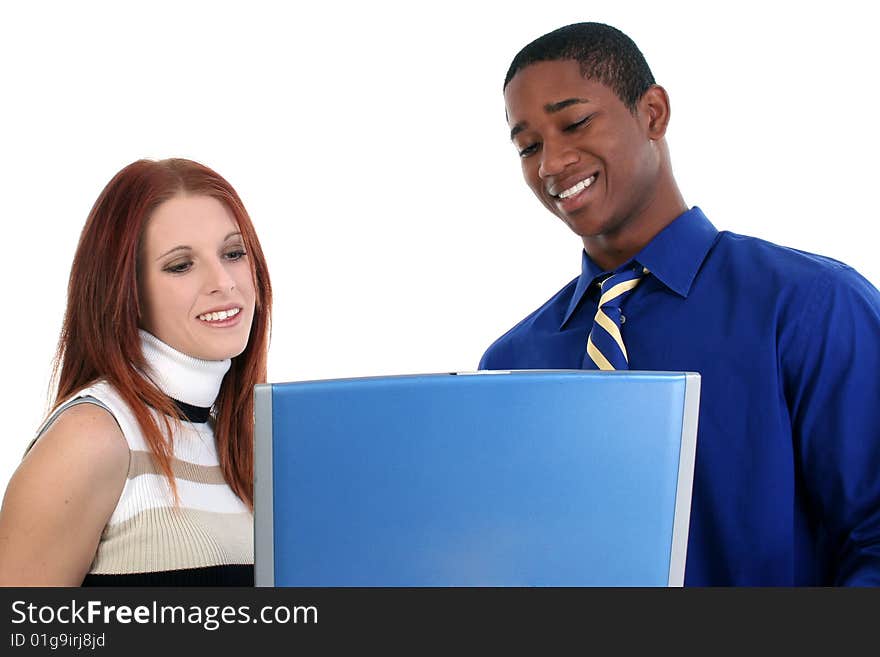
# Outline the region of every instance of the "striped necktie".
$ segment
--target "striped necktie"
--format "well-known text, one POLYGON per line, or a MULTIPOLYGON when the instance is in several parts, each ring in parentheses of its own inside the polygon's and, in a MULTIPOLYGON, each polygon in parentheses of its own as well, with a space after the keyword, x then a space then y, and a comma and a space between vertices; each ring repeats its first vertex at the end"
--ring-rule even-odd
POLYGON ((620 330, 622 316, 621 307, 624 300, 641 281, 644 274, 648 273, 647 269, 637 266, 615 273, 603 280, 601 284, 601 294, 598 307, 587 342, 587 356, 584 361, 585 369, 616 370, 628 370, 628 358, 620 330))

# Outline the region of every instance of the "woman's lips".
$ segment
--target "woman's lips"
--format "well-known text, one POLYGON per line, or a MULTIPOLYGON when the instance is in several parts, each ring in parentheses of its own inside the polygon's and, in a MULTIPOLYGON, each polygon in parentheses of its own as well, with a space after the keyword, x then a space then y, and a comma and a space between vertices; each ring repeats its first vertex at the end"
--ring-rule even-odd
POLYGON ((235 307, 225 310, 215 311, 202 314, 197 317, 198 320, 206 325, 218 327, 226 327, 236 324, 240 319, 241 311, 241 307, 235 307))

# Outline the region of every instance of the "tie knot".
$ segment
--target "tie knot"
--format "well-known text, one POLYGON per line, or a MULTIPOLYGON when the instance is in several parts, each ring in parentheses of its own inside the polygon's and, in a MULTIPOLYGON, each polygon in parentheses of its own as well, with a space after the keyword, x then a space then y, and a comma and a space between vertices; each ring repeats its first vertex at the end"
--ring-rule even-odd
POLYGON ((615 273, 605 279, 601 283, 601 295, 599 303, 599 307, 619 307, 625 298, 641 281, 647 270, 640 266, 635 266, 615 273))

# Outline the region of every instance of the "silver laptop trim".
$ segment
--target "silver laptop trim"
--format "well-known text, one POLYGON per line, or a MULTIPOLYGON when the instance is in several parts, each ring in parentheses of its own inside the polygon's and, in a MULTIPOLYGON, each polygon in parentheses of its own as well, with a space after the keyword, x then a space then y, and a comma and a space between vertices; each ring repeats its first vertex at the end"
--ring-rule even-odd
POLYGON ((254 529, 255 587, 271 587, 275 586, 274 567, 274 536, 273 467, 272 384, 257 384, 254 390, 254 415, 255 419, 254 440, 254 529))

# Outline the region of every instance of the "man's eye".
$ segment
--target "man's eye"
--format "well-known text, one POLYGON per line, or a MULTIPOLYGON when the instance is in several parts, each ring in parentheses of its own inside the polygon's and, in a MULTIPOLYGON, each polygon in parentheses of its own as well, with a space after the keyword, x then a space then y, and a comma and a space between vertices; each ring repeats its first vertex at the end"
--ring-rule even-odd
POLYGON ((580 127, 587 125, 592 118, 592 115, 588 115, 582 119, 571 124, 564 129, 564 131, 569 132, 577 129, 580 127))
POLYGON ((528 157, 536 152, 538 148, 538 144, 532 144, 518 151, 521 158, 525 158, 528 157))

